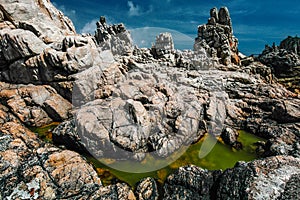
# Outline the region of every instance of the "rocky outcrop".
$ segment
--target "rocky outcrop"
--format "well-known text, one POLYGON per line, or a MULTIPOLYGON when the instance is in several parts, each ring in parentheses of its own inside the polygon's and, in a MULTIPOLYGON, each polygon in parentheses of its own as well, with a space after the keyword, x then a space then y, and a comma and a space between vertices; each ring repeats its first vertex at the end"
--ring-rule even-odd
POLYGON ((103 16, 101 16, 99 21, 96 23, 97 27, 96 33, 95 34, 95 38, 97 42, 102 49, 103 50, 111 50, 114 55, 122 55, 127 54, 132 52, 133 48, 133 42, 131 38, 130 34, 122 23, 121 24, 107 25, 106 22, 106 18, 103 16))
POLYGON ((124 57, 124 65, 129 71, 116 83, 105 85, 101 94, 107 94, 80 107, 75 115, 79 136, 86 148, 99 157, 112 156, 118 160, 127 157, 140 160, 144 158, 145 154, 153 151, 159 156, 163 157, 168 155, 184 144, 197 141, 207 130, 217 137, 223 133, 225 142, 237 148, 241 148, 236 139, 236 134, 231 131, 226 131, 225 126, 240 130, 246 130, 259 136, 269 139, 273 146, 268 143, 264 146, 267 155, 298 155, 297 143, 298 137, 297 132, 299 128, 288 125, 299 122, 299 99, 296 95, 274 82, 270 68, 258 63, 254 63, 237 71, 203 70, 195 70, 167 67, 158 63, 138 63, 132 60, 136 57, 124 57), (282 133, 288 134, 290 139, 279 144, 285 145, 286 151, 282 152, 276 146, 276 140, 282 137, 282 133), (95 142, 95 137, 100 139, 95 142))
POLYGON ((300 55, 300 38, 298 36, 294 37, 288 36, 287 38, 280 42, 279 48, 281 49, 285 49, 290 52, 292 52, 296 54, 300 55))
MULTIPOLYGON (((72 24, 46 0, 6 1, 0 4, 0 80, 0 84, 0 199, 137 199, 209 199, 260 198, 264 199, 281 198, 291 198, 298 196, 299 164, 300 147, 299 143, 300 117, 299 96, 287 90, 274 79, 270 68, 258 62, 249 62, 242 67, 230 64, 239 64, 237 41, 234 37, 230 16, 227 8, 212 9, 210 13, 211 17, 206 25, 200 26, 195 44, 194 51, 175 51, 170 34, 159 35, 153 49, 133 49, 129 33, 122 24, 108 26, 102 16, 97 24, 96 36, 76 35, 72 24), (110 162, 126 159, 141 162, 148 153, 157 158, 164 158, 198 140, 207 132, 216 137, 222 136, 224 142, 236 148, 238 147, 236 130, 240 129, 262 137, 268 141, 259 143, 260 153, 267 158, 246 163, 240 162, 235 167, 224 172, 204 170, 194 166, 182 167, 168 177, 160 194, 155 179, 147 178, 138 183, 134 194, 130 187, 125 183, 112 184, 104 187, 95 170, 79 154, 64 148, 92 154, 97 158, 107 158, 110 162), (42 141, 25 126, 42 126, 54 121, 63 121, 53 132, 53 141, 58 147, 42 141)), ((295 54, 287 53, 288 65, 294 62, 295 54)), ((276 48, 272 48, 272 52, 277 52, 276 48)), ((289 46, 290 42, 283 42, 289 46)))
POLYGON ((300 48, 298 44, 300 39, 289 37, 281 42, 280 46, 272 45, 272 47, 266 45, 262 53, 259 55, 258 60, 264 64, 272 68, 273 72, 280 82, 290 89, 299 93, 300 89, 299 84, 300 86, 300 54, 297 49, 300 48))
POLYGON ((166 54, 171 54, 174 50, 174 46, 173 39, 171 34, 166 32, 167 33, 162 33, 157 36, 156 39, 155 43, 152 47, 152 51, 153 53, 156 57, 160 57, 166 54))
POLYGON ((143 179, 138 183, 137 184, 136 191, 135 191, 137 199, 140 200, 158 200, 159 198, 159 194, 156 182, 153 178, 148 177, 143 179))
POLYGON ((82 106, 75 114, 75 118, 79 129, 78 131, 83 142, 90 151, 97 156, 115 156, 122 159, 128 154, 133 154, 133 157, 144 157, 145 153, 155 151, 159 156, 164 157, 178 149, 181 145, 197 141, 200 136, 205 132, 205 126, 201 126, 203 118, 204 103, 205 99, 201 102, 193 93, 197 92, 193 87, 188 85, 188 78, 174 76, 174 74, 181 75, 176 68, 171 68, 166 70, 155 64, 136 64, 135 69, 127 72, 126 77, 122 80, 109 86, 111 92, 105 98, 92 101, 82 106), (173 80, 167 77, 173 77, 173 80), (95 143, 95 138, 98 138, 95 143))
POLYGON ((96 65, 100 66, 102 62, 101 57, 96 46, 91 38, 87 38, 80 36, 69 36, 60 42, 52 45, 56 47, 51 48, 47 46, 38 38, 30 32, 19 29, 11 31, 0 31, 3 38, 0 45, 2 54, 5 60, 0 73, 0 80, 12 83, 21 83, 26 84, 30 83, 39 84, 48 84, 53 86, 62 95, 71 101, 73 83, 74 79, 73 75, 78 72, 89 68, 92 66, 96 65), (16 49, 13 48, 20 45, 22 45, 16 49))
POLYGON ((240 149, 242 148, 242 144, 241 143, 237 141, 237 139, 239 135, 239 133, 235 130, 231 128, 227 127, 228 128, 223 129, 223 131, 221 135, 222 140, 227 144, 235 148, 236 149, 240 149))
POLYGON ((181 167, 174 173, 168 176, 165 182, 164 187, 164 199, 168 200, 175 199, 189 200, 208 199, 213 199, 212 194, 216 191, 213 191, 213 187, 214 183, 222 171, 211 171, 205 170, 195 166, 184 166, 186 167, 181 167))
POLYGON ((236 199, 285 199, 283 198, 291 199, 300 193, 295 187, 297 183, 300 171, 299 169, 300 163, 299 158, 278 156, 279 157, 272 157, 247 163, 243 162, 237 163, 235 167, 224 171, 210 171, 204 170, 195 166, 190 166, 182 167, 168 177, 164 186, 165 195, 163 199, 236 199))
POLYGON ((63 13, 55 8, 50 1, 44 0, 38 0, 34 1, 30 0, 19 1, 15 1, 3 0, 0 6, 0 10, 2 14, 2 20, 6 23, 11 23, 16 27, 20 29, 27 30, 33 33, 38 37, 45 43, 50 43, 62 40, 65 35, 75 35, 75 29, 70 19, 63 15, 63 13))
POLYGON ((126 184, 120 184, 103 187, 101 181, 93 167, 83 158, 77 153, 67 150, 62 150, 50 144, 45 143, 38 138, 38 136, 23 126, 15 115, 11 113, 9 108, 0 104, 0 189, 0 195, 1 199, 89 199, 90 195, 96 198, 116 198, 135 199, 133 193, 126 184))
POLYGON ((232 24, 229 12, 227 7, 221 7, 218 13, 217 8, 212 8, 210 12, 210 17, 206 25, 200 25, 198 28, 198 37, 195 39, 194 50, 201 48, 205 48, 209 55, 214 58, 217 58, 221 64, 228 65, 232 63, 237 65, 241 63, 238 54, 238 40, 234 37, 233 32, 232 24))
POLYGON ((6 84, 0 82, 0 97, 1 103, 8 107, 10 110, 20 121, 28 126, 33 126, 38 127, 49 124, 54 121, 62 121, 67 119, 71 116, 70 112, 72 107, 70 103, 59 95, 54 89, 49 86, 19 85, 6 84))

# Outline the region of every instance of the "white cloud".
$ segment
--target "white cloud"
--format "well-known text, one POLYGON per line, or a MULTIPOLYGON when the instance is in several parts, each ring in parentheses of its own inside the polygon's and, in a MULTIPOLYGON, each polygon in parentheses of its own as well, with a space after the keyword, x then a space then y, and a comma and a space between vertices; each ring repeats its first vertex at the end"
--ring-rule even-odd
POLYGON ((132 1, 128 1, 128 3, 127 3, 129 7, 129 11, 128 12, 129 16, 137 16, 141 15, 141 10, 139 6, 138 5, 134 5, 132 1))
POLYGON ((93 20, 85 24, 84 26, 80 31, 80 33, 91 33, 93 34, 96 30, 96 22, 98 21, 97 19, 93 19, 93 20))
POLYGON ((133 5, 135 4, 131 1, 128 1, 127 4, 129 8, 128 15, 131 16, 138 16, 151 13, 153 10, 153 5, 150 5, 148 10, 144 11, 143 11, 139 5, 133 5))

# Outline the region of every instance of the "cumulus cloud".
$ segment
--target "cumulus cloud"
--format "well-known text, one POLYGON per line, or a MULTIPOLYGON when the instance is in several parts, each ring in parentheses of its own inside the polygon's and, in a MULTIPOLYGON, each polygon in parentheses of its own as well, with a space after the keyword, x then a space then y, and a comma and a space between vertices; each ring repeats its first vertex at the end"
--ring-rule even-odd
POLYGON ((93 19, 93 20, 85 24, 84 26, 80 31, 80 33, 94 33, 96 29, 96 22, 98 21, 97 19, 93 19))
POLYGON ((141 11, 140 6, 136 5, 134 5, 132 1, 128 1, 128 3, 127 3, 129 7, 129 11, 128 12, 129 16, 137 16, 141 15, 141 11))
POLYGON ((153 10, 153 5, 150 5, 148 9, 147 11, 146 9, 146 11, 142 9, 139 5, 136 4, 136 6, 132 1, 128 1, 127 4, 129 8, 128 15, 131 16, 138 16, 151 13, 153 10))

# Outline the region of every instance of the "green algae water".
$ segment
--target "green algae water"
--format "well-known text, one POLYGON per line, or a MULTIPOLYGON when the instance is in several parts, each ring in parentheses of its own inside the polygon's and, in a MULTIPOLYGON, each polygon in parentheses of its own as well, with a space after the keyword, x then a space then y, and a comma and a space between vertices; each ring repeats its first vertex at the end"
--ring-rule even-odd
MULTIPOLYGON (((102 162, 89 155, 85 155, 88 161, 94 165, 104 185, 108 185, 112 183, 123 181, 134 187, 138 181, 146 177, 154 177, 159 183, 163 183, 168 175, 180 167, 183 166, 192 164, 206 169, 213 170, 232 168, 239 161, 250 161, 257 158, 255 142, 261 141, 265 140, 244 131, 239 131, 238 141, 242 143, 243 147, 241 150, 234 149, 228 145, 225 145, 220 139, 215 145, 215 139, 207 133, 199 142, 192 145, 174 162, 165 167, 158 170, 144 173, 131 173, 115 170, 114 165, 124 165, 122 166, 138 171, 142 167, 144 171, 146 167, 153 168, 154 165, 158 165, 166 161, 163 159, 154 157, 148 154, 145 159, 139 163, 127 161, 117 161, 109 159, 102 160, 102 162), (210 144, 214 145, 211 151, 202 159, 199 158, 199 152, 204 141, 209 145, 210 144), (109 163, 110 167, 102 163, 109 163)), ((34 132, 38 133, 41 138, 49 142, 52 140, 52 135, 51 131, 59 124, 55 122, 45 126, 37 128, 29 128, 34 132)), ((183 153, 179 151, 176 153, 183 153)), ((179 156, 175 154, 174 156, 179 156)))
POLYGON ((222 143, 222 141, 219 141, 214 145, 215 142, 213 136, 207 135, 198 142, 196 144, 192 144, 176 161, 163 168, 156 171, 149 172, 145 173, 129 173, 117 170, 112 167, 115 165, 122 165, 131 169, 139 168, 152 167, 160 162, 161 160, 157 158, 151 156, 147 156, 142 162, 138 163, 129 162, 125 161, 111 161, 110 168, 98 160, 94 158, 89 158, 89 162, 93 162, 99 173, 102 178, 104 184, 109 184, 118 179, 127 183, 134 187, 138 181, 145 177, 152 177, 158 180, 158 182, 163 183, 167 176, 174 171, 180 167, 183 166, 192 164, 201 167, 205 169, 214 170, 232 168, 239 161, 249 161, 253 160, 257 158, 255 142, 265 140, 252 134, 250 134, 244 131, 239 131, 239 136, 238 141, 243 144, 243 148, 240 150, 236 150, 229 146, 222 143), (212 150, 208 154, 208 155, 201 159, 199 159, 199 152, 202 144, 205 140, 207 144, 208 143, 212 143, 214 146, 212 150))
POLYGON ((52 143, 52 130, 60 124, 59 122, 53 122, 49 124, 41 127, 29 127, 29 129, 33 132, 38 133, 39 137, 45 141, 52 143))

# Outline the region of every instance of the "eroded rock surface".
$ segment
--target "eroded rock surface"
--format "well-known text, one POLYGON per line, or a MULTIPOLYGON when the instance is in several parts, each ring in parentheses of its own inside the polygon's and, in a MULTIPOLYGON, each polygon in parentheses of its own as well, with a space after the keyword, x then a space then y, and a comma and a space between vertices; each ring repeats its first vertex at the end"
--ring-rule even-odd
POLYGON ((3 15, 2 19, 11 23, 16 27, 33 32, 36 36, 43 40, 45 43, 49 43, 63 39, 62 36, 68 34, 75 35, 75 29, 70 19, 66 17, 63 13, 55 8, 50 1, 43 0, 31 1, 33 0, 15 1, 5 0, 1 2, 0 10, 3 15))
POLYGON ((8 107, 13 114, 23 123, 28 126, 33 126, 38 127, 49 124, 54 121, 62 121, 68 119, 71 115, 70 113, 72 108, 71 103, 66 100, 59 95, 52 87, 48 86, 21 85, 19 85, 0 83, 0 95, 1 103, 8 107))
POLYGON ((299 194, 299 187, 297 192, 295 186, 297 183, 300 171, 299 168, 300 162, 299 158, 278 156, 276 157, 272 157, 247 163, 241 162, 237 163, 235 167, 224 171, 210 171, 204 170, 195 166, 188 166, 179 168, 177 171, 169 176, 166 181, 164 187, 165 194, 163 199, 236 199, 280 199, 284 198, 291 199, 297 194, 299 194))
POLYGON ((300 55, 299 50, 300 46, 299 42, 299 38, 288 37, 281 42, 280 46, 276 46, 274 43, 272 46, 266 45, 265 48, 258 58, 259 61, 268 66, 271 67, 275 75, 279 80, 283 84, 290 89, 299 93, 300 89, 300 55))
POLYGON ((101 181, 92 165, 87 163, 85 159, 77 153, 67 150, 60 149, 51 144, 45 143, 38 138, 36 134, 24 127, 15 115, 10 112, 6 106, 0 104, 0 193, 1 199, 89 199, 91 195, 93 198, 128 199, 135 199, 132 190, 125 184, 119 184, 108 187, 103 187, 101 181))
POLYGON ((300 118, 300 102, 299 95, 287 90, 274 79, 272 71, 278 65, 288 66, 278 74, 283 77, 294 76, 298 68, 298 49, 289 49, 296 43, 285 41, 281 46, 286 49, 268 48, 261 57, 269 67, 252 60, 240 67, 237 45, 237 40, 233 35, 232 23, 228 9, 224 7, 219 10, 212 8, 208 24, 198 27, 198 34, 193 51, 182 51, 174 50, 171 34, 164 34, 159 36, 154 49, 145 49, 133 48, 129 33, 122 24, 109 26, 102 16, 98 22, 96 36, 76 35, 72 23, 59 11, 54 8, 50 1, 43 0, 7 1, 0 4, 0 80, 8 83, 0 82, 0 199, 159 199, 233 199, 237 198, 260 199, 292 199, 299 196, 299 166, 300 146, 299 142, 300 118), (157 184, 154 179, 148 178, 140 181, 136 188, 135 194, 126 183, 118 183, 104 187, 92 166, 77 153, 43 142, 25 126, 42 126, 54 121, 65 121, 53 131, 53 141, 57 144, 83 153, 87 150, 96 157, 103 158, 143 160, 147 153, 152 153, 159 157, 166 157, 182 147, 197 141, 207 132, 216 137, 221 136, 226 143, 236 147, 236 130, 245 130, 268 140, 259 144, 261 155, 266 158, 247 163, 241 162, 234 167, 223 172, 206 170, 193 166, 182 167, 168 177, 164 185, 162 194, 158 194, 157 184), (74 109, 71 116, 71 101, 74 109))

